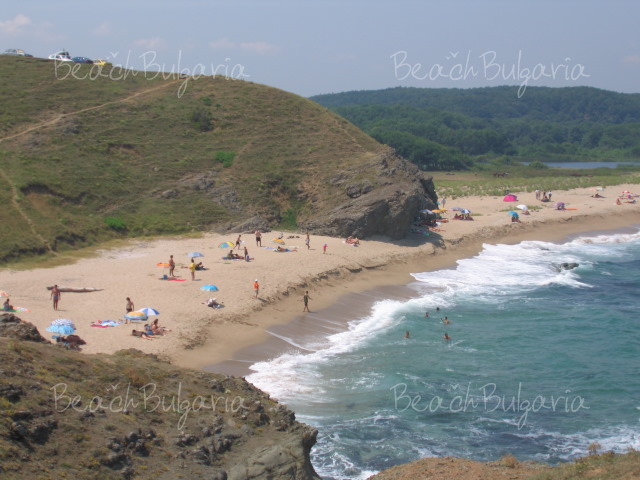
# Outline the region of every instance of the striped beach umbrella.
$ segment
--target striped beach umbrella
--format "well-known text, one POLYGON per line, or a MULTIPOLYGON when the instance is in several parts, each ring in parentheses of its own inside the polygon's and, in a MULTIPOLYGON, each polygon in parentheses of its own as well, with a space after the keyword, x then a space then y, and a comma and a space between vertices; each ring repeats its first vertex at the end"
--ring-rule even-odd
POLYGON ((133 311, 135 312, 130 312, 124 315, 125 319, 133 321, 144 321, 148 320, 148 316, 144 313, 139 311, 133 311))

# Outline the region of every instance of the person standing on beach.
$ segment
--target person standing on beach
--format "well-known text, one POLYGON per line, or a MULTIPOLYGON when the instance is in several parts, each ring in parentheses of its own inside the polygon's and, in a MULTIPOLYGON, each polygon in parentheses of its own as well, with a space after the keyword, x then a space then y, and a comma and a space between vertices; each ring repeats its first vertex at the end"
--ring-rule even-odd
POLYGON ((57 284, 56 284, 52 287, 51 292, 51 298, 53 301, 53 308, 54 310, 58 310, 58 303, 61 296, 61 293, 57 284))
POLYGON ((250 260, 248 250, 246 246, 244 248, 244 258, 246 262, 249 262, 250 260))
POLYGON ((173 258, 173 255, 170 255, 169 266, 169 276, 174 277, 175 277, 174 271, 175 267, 175 262, 173 258))
POLYGON ((310 235, 308 231, 306 235, 305 243, 307 247, 307 249, 310 249, 310 235))
POLYGON ((259 229, 255 231, 256 246, 261 247, 261 232, 259 229))
POLYGON ((253 286, 255 294, 255 298, 258 298, 259 294, 259 284, 258 279, 255 279, 253 286))
POLYGON ((441 204, 443 209, 445 208, 446 202, 446 197, 443 197, 442 200, 441 204))
POLYGON ((236 246, 238 249, 238 251, 241 247, 242 240, 241 239, 241 234, 239 234, 237 239, 236 242, 236 246))
POLYGON ((191 265, 190 263, 189 269, 191 273, 191 277, 192 281, 195 280, 196 263, 195 262, 194 258, 191 259, 191 265))
POLYGON ((127 297, 126 300, 126 313, 129 313, 133 311, 134 309, 134 304, 130 298, 131 297, 127 297))
POLYGON ((323 254, 326 254, 327 247, 328 247, 327 243, 324 243, 323 246, 323 254))
POLYGON ((307 290, 303 296, 303 301, 304 305, 303 312, 310 312, 308 305, 308 303, 310 299, 309 293, 307 290))

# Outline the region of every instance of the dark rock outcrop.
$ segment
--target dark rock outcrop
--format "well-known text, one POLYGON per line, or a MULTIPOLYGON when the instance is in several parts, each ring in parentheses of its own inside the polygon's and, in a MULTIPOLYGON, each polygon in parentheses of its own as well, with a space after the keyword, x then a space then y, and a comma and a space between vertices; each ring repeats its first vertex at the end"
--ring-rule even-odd
POLYGON ((48 343, 50 342, 42 337, 36 327, 31 323, 22 321, 20 318, 11 313, 0 314, 0 337, 5 337, 29 341, 35 342, 48 343))
POLYGON ((366 237, 377 234, 385 235, 395 239, 403 238, 408 232, 413 219, 421 209, 436 209, 437 197, 432 178, 419 170, 415 165, 397 156, 390 151, 378 158, 377 162, 370 165, 368 170, 369 178, 359 183, 353 181, 359 172, 342 173, 331 180, 335 185, 344 188, 344 201, 324 215, 317 215, 314 219, 298 224, 303 229, 318 234, 344 237, 349 236, 366 237))

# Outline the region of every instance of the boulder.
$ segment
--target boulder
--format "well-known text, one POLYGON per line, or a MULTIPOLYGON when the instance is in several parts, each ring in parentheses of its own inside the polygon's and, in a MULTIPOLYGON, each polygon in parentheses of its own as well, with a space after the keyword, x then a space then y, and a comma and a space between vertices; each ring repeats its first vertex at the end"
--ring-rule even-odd
POLYGON ((11 313, 0 314, 0 337, 5 337, 28 341, 44 343, 51 343, 41 336, 37 328, 31 323, 22 321, 20 318, 11 313))

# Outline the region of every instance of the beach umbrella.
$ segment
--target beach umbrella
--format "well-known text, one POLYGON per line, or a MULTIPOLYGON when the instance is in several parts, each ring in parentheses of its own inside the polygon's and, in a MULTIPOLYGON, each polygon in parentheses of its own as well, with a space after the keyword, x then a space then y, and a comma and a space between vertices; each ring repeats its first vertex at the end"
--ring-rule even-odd
POLYGON ((135 312, 130 312, 124 315, 125 318, 129 320, 136 321, 146 321, 149 317, 144 313, 140 311, 133 311, 135 312))
POLYGON ((522 210, 528 210, 528 206, 523 204, 519 205, 515 208, 522 210))
POLYGON ((152 316, 159 315, 159 311, 158 311, 155 309, 150 307, 146 307, 141 309, 138 311, 148 316, 152 316))
POLYGON ((447 209, 441 208, 443 209, 436 209, 432 211, 435 213, 442 213, 447 212, 447 209))
POLYGON ((232 242, 223 242, 217 247, 220 248, 231 248, 235 247, 235 244, 232 242))
POLYGON ((275 238, 272 240, 276 243, 281 244, 279 245, 284 245, 285 243, 285 241, 281 239, 277 238, 275 238))
POLYGON ((73 334, 76 330, 74 323, 70 320, 61 318, 51 322, 50 326, 46 328, 46 330, 53 333, 57 333, 65 335, 73 334))
POLYGON ((434 211, 427 209, 422 209, 424 210, 420 210, 419 213, 424 214, 429 214, 434 213, 434 211))
POLYGON ((470 210, 466 209, 461 209, 460 212, 464 214, 470 214, 471 212, 470 210))
POLYGON ((204 255, 202 253, 198 252, 191 252, 187 254, 187 256, 193 258, 200 257, 204 257, 204 255))
POLYGON ((509 211, 508 214, 514 217, 518 217, 520 215, 517 212, 513 211, 509 211))
POLYGON ((218 289, 218 287, 214 285, 202 285, 204 286, 200 287, 201 290, 210 291, 217 291, 218 289))
POLYGON ((455 207, 451 209, 454 211, 459 211, 464 210, 460 207, 455 207))

